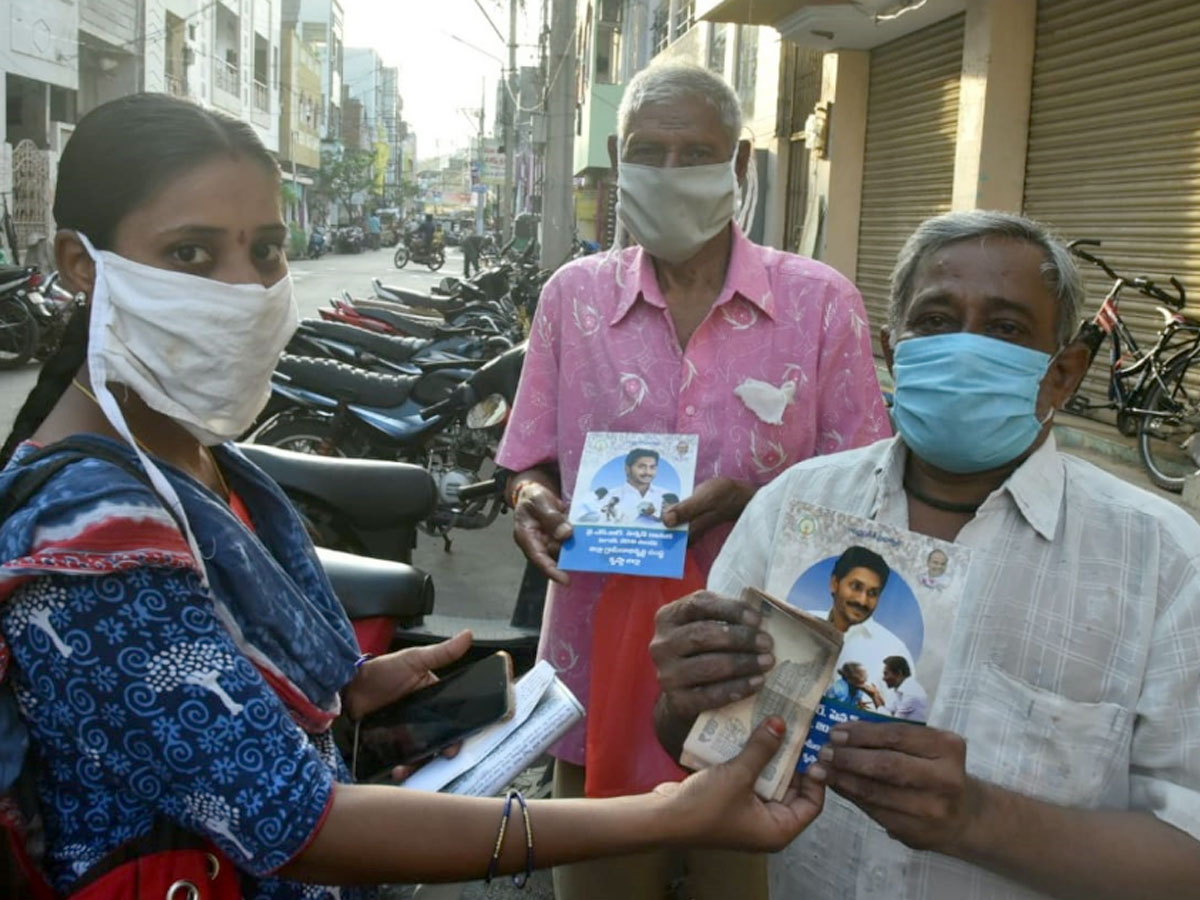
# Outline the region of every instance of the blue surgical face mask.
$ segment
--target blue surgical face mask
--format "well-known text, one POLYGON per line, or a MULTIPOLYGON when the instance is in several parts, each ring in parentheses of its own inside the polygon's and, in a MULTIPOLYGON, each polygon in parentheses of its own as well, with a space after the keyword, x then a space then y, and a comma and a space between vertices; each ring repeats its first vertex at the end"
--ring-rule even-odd
POLYGON ((893 416, 899 433, 912 452, 934 466, 952 473, 971 473, 999 468, 1023 455, 1037 439, 1045 420, 1038 420, 1036 406, 1041 383, 1053 357, 1044 352, 975 334, 961 332, 902 340, 897 344, 893 368, 895 383, 893 416))

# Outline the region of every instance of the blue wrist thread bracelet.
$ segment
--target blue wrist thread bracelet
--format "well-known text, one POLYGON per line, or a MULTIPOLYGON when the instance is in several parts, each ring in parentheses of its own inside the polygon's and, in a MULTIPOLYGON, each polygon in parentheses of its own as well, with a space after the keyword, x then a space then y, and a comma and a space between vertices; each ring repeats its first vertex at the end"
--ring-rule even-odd
POLYGON ((525 887, 534 869, 533 835, 528 807, 525 799, 519 790, 513 789, 508 792, 493 852, 485 878, 485 883, 490 884, 497 873, 507 828, 512 811, 512 804, 514 799, 520 804, 525 833, 526 853, 526 864, 524 873, 511 875, 512 883, 520 889, 525 887))

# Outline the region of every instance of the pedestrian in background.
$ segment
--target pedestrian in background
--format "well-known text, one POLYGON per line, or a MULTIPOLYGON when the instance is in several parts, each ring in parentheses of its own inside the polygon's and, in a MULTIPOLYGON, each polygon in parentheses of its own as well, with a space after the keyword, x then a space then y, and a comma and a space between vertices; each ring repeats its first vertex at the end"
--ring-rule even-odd
POLYGON ((473 270, 476 275, 480 272, 480 255, 484 237, 471 231, 464 237, 461 244, 464 260, 464 277, 470 278, 473 270))

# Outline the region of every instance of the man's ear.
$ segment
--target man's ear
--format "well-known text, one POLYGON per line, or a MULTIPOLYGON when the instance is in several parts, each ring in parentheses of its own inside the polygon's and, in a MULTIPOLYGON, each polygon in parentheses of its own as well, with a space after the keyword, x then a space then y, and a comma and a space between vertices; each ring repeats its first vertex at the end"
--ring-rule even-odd
POLYGON ((1051 406, 1056 409, 1063 407, 1068 399, 1076 392, 1090 364, 1092 356, 1091 352, 1081 341, 1075 341, 1063 347, 1054 357, 1042 382, 1038 400, 1039 410, 1048 410, 1051 406))
POLYGON ((619 158, 617 136, 613 134, 608 135, 607 145, 608 153, 613 173, 616 174, 618 170, 618 166, 619 158))
POLYGON ((888 372, 894 377, 893 369, 894 355, 894 351, 891 340, 890 329, 886 324, 880 328, 880 338, 881 348, 888 372))
POLYGON ((90 296, 94 286, 95 266, 93 261, 74 230, 61 229, 56 232, 54 240, 56 265, 64 286, 74 293, 84 292, 90 296))
POLYGON ((735 152, 736 156, 735 172, 739 183, 744 183, 748 169, 750 157, 753 148, 749 140, 744 139, 739 141, 735 152))

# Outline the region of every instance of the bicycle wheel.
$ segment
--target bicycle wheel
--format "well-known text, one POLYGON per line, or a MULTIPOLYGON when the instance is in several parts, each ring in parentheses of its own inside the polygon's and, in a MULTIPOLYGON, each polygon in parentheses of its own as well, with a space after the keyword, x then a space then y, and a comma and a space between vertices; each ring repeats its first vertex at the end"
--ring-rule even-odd
POLYGON ((6 298, 0 302, 0 369, 13 369, 21 366, 30 360, 37 348, 39 337, 39 327, 31 312, 22 300, 15 298, 6 298))
POLYGON ((1148 393, 1144 406, 1148 412, 1142 416, 1138 432, 1138 446, 1141 457, 1151 479, 1158 487, 1175 492, 1182 491, 1185 478, 1200 468, 1193 453, 1200 453, 1200 447, 1193 447, 1192 437, 1200 433, 1200 389, 1194 381, 1200 377, 1200 359, 1195 367, 1191 367, 1192 360, 1182 360, 1171 367, 1148 393), (1193 385, 1187 384, 1191 372, 1193 385))
POLYGON ((407 265, 410 257, 410 252, 407 245, 401 244, 396 249, 393 260, 396 267, 402 269, 407 265))

